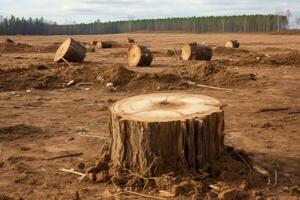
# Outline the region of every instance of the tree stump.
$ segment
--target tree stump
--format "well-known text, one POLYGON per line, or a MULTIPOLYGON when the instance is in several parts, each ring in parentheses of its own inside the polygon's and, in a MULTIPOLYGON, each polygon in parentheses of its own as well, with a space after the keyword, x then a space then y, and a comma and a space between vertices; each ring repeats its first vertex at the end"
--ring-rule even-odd
POLYGON ((129 66, 150 66, 152 62, 153 58, 151 51, 147 47, 143 46, 142 46, 135 44, 136 45, 132 45, 128 50, 128 60, 129 66))
POLYGON ((203 45, 199 45, 196 43, 192 43, 184 45, 182 49, 182 53, 181 58, 184 60, 207 60, 207 61, 211 60, 212 56, 212 49, 208 47, 203 45))
POLYGON ((60 46, 56 52, 54 59, 55 62, 60 62, 64 59, 68 61, 69 62, 81 62, 84 60, 86 52, 86 48, 83 46, 78 42, 71 38, 69 38, 63 42, 60 46))
POLYGON ((225 44, 225 47, 230 48, 239 48, 240 45, 238 41, 236 40, 229 40, 231 41, 227 41, 225 44))
POLYGON ((127 42, 130 43, 135 43, 135 40, 129 37, 127 37, 127 42))
POLYGON ((207 96, 199 95, 172 93, 158 93, 154 94, 142 95, 128 98, 115 103, 109 110, 110 116, 110 124, 109 122, 111 141, 110 154, 113 168, 125 167, 134 172, 143 172, 148 171, 155 160, 159 160, 160 165, 156 169, 149 172, 153 175, 157 175, 167 169, 177 170, 190 169, 198 169, 207 166, 218 158, 222 152, 223 148, 224 134, 224 113, 218 100, 207 96))
POLYGON ((113 47, 113 43, 110 41, 98 41, 96 45, 97 48, 112 48, 113 47))
POLYGON ((88 44, 93 45, 95 45, 99 42, 97 41, 92 41, 88 44))

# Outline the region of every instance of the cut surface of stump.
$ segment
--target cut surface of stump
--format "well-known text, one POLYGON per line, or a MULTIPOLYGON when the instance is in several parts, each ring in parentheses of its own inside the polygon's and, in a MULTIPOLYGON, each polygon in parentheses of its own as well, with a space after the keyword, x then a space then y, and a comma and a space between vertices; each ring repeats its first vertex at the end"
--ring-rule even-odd
POLYGON ((158 93, 154 94, 143 95, 127 98, 116 103, 109 109, 110 115, 110 125, 111 145, 110 150, 111 160, 113 168, 125 167, 135 172, 144 172, 151 168, 149 172, 152 175, 157 175, 167 169, 177 170, 190 169, 198 169, 207 166, 218 158, 222 152, 223 148, 224 134, 224 113, 218 100, 207 96, 200 95, 173 93, 158 93), (156 171, 152 169, 153 162, 158 160, 160 164, 156 167, 156 171))
POLYGON ((63 60, 64 59, 68 61, 69 62, 81 62, 84 60, 86 52, 86 48, 83 46, 78 42, 71 38, 68 38, 62 43, 56 52, 54 59, 55 62, 59 62, 63 60))
POLYGON ((238 41, 236 40, 229 40, 231 41, 227 41, 225 44, 225 47, 230 48, 239 48, 240 45, 238 41))
POLYGON ((135 44, 136 45, 132 45, 128 50, 128 60, 129 66, 150 66, 152 62, 153 58, 151 51, 147 47, 143 46, 142 46, 135 44))
POLYGON ((99 48, 112 48, 113 47, 113 43, 110 41, 99 41, 96 43, 96 47, 99 48))
POLYGON ((188 60, 207 60, 207 61, 211 60, 212 56, 212 49, 209 47, 202 45, 200 45, 196 43, 191 43, 183 46, 182 51, 181 57, 182 59, 187 61, 188 60))

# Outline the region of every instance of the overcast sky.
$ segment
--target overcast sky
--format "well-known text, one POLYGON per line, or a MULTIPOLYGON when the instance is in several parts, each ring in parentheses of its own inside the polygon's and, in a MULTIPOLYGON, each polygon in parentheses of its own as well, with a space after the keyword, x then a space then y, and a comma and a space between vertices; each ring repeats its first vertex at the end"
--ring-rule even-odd
POLYGON ((69 23, 74 21, 79 22, 92 22, 99 18, 102 21, 109 21, 144 18, 180 17, 195 16, 220 15, 253 14, 271 14, 279 10, 283 11, 289 9, 295 15, 300 16, 300 0, 0 0, 0 15, 5 16, 14 15, 20 17, 38 17, 43 16, 45 19, 55 21, 59 23, 69 23))

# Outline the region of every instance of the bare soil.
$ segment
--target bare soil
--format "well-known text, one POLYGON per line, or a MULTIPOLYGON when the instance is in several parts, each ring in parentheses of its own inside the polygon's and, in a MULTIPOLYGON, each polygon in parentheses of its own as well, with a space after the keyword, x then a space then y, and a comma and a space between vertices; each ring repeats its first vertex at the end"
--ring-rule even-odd
MULTIPOLYGON (((229 149, 214 169, 209 169, 209 177, 196 183, 203 183, 200 199, 217 199, 217 193, 221 193, 230 188, 240 188, 246 184, 243 189, 248 199, 300 199, 300 173, 299 169, 300 155, 300 35, 236 34, 222 34, 138 33, 128 34, 81 36, 73 36, 82 43, 97 40, 115 41, 122 44, 128 36, 135 39, 139 43, 149 47, 154 53, 154 59, 151 67, 127 67, 127 48, 98 49, 94 52, 88 52, 84 63, 71 63, 71 67, 64 63, 53 63, 55 48, 68 36, 9 36, 15 43, 6 43, 7 36, 0 36, 0 199, 67 199, 106 199, 115 199, 107 194, 117 193, 115 185, 107 183, 96 183, 88 180, 79 181, 77 175, 58 171, 62 168, 73 169, 83 173, 99 159, 102 147, 109 142, 108 119, 107 108, 116 101, 129 96, 157 92, 179 92, 209 95, 218 99, 225 105, 225 144, 235 148, 248 159, 251 166, 258 166, 270 172, 271 186, 267 177, 253 170, 249 170, 243 161, 229 149), (193 61, 185 62, 175 57, 184 43, 195 41, 215 46, 212 61, 193 61), (229 39, 238 39, 241 45, 240 49, 228 49, 221 47, 229 39), (215 90, 197 86, 195 83, 224 88, 233 90, 215 90), (58 158, 54 157, 73 153, 77 156, 58 158), (209 186, 217 186, 223 191, 217 191, 209 186), (277 173, 277 184, 275 184, 275 173, 277 173)), ((189 190, 174 199, 191 199, 193 194, 189 190)), ((154 196, 159 195, 157 190, 138 190, 137 192, 154 196)), ((135 195, 123 194, 120 199, 137 199, 135 195)), ((198 175, 190 174, 192 179, 198 175)), ((171 189, 166 186, 164 190, 171 189)))

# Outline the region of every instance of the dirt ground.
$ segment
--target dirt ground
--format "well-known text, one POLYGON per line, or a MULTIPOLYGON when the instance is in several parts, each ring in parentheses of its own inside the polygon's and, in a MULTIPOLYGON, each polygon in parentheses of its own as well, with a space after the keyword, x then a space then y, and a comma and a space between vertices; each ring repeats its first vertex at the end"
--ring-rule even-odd
MULTIPOLYGON (((177 92, 208 95, 217 98, 225 105, 225 143, 248 154, 253 164, 265 169, 270 173, 272 185, 267 184, 269 178, 252 171, 259 180, 253 181, 250 171, 243 179, 227 176, 210 180, 212 185, 220 181, 230 186, 246 180, 249 186, 250 199, 300 199, 300 59, 300 35, 238 34, 135 33, 131 34, 73 36, 77 41, 86 42, 94 40, 113 40, 123 44, 128 35, 139 43, 150 47, 154 54, 153 64, 149 68, 127 67, 127 48, 98 49, 88 53, 84 63, 72 63, 72 68, 64 63, 53 63, 55 48, 68 36, 8 36, 18 44, 4 44, 6 36, 0 36, 0 199, 10 199, 4 195, 19 199, 77 199, 76 194, 82 199, 113 199, 117 197, 106 197, 107 192, 114 193, 116 189, 114 185, 103 183, 94 183, 90 181, 79 181, 77 175, 58 171, 62 168, 71 169, 81 172, 93 165, 99 156, 102 146, 109 141, 108 120, 108 107, 117 100, 130 96, 155 92, 177 92), (178 52, 183 44, 194 41, 215 46, 212 61, 193 61, 185 62, 177 58, 174 49, 178 52), (241 44, 240 49, 227 49, 220 47, 229 39, 238 39, 241 44), (218 90, 200 87, 190 83, 204 84, 233 90, 218 90), (75 152, 76 156, 63 158, 54 157, 75 152), (107 83, 112 83, 113 87, 107 87, 107 83), (276 185, 274 175, 277 171, 276 185)), ((134 195, 123 195, 117 199, 137 199, 134 195)), ((202 199, 213 199, 218 197, 205 194, 202 199)), ((158 196, 158 192, 141 192, 145 194, 158 196)), ((192 199, 188 196, 179 196, 178 199, 192 199)), ((208 186, 205 193, 212 193, 208 186)))

